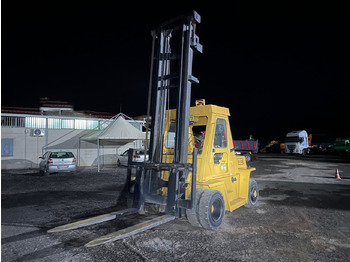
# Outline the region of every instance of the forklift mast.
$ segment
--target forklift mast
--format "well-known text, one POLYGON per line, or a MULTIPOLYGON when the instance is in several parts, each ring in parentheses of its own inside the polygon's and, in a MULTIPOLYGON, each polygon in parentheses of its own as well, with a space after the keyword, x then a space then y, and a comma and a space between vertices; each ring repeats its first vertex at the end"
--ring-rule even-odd
POLYGON ((150 82, 151 116, 152 121, 151 126, 152 133, 150 143, 150 160, 155 163, 162 163, 166 109, 175 108, 177 112, 176 124, 175 155, 174 163, 187 163, 187 150, 189 119, 189 115, 191 96, 191 84, 200 82, 192 74, 193 53, 202 53, 202 45, 199 44, 199 39, 196 33, 196 24, 200 22, 201 16, 193 10, 193 14, 186 16, 181 16, 168 21, 158 26, 152 33, 153 38, 150 82), (170 104, 174 102, 175 100, 177 104, 170 104), (174 42, 173 46, 170 42, 174 42))
MULTIPOLYGON (((202 52, 202 46, 199 42, 199 38, 196 34, 196 26, 202 18, 195 10, 191 14, 177 17, 157 26, 152 32, 152 50, 147 118, 151 131, 149 149, 149 160, 141 165, 134 163, 129 158, 128 171, 128 179, 131 179, 132 168, 136 168, 136 179, 133 200, 133 207, 142 208, 144 202, 163 205, 167 214, 181 217, 181 208, 192 208, 195 197, 196 183, 196 156, 193 157, 192 163, 188 163, 188 154, 189 116, 191 97, 191 84, 200 82, 192 74, 193 54, 202 52), (173 163, 166 163, 163 159, 163 153, 166 113, 169 108, 176 110, 174 158, 173 163), (192 172, 191 200, 185 200, 184 190, 186 186, 185 182, 189 172, 192 172), (168 181, 161 180, 161 172, 170 172, 168 181), (165 195, 160 188, 167 188, 165 195)), ((145 145, 147 153, 147 140, 145 145)))
MULTIPOLYGON (((196 24, 200 22, 200 15, 194 11, 190 14, 172 19, 160 25, 152 31, 153 42, 147 115, 147 133, 149 123, 151 123, 151 129, 149 155, 149 160, 142 163, 133 161, 133 149, 129 149, 129 153, 126 186, 128 190, 128 209, 108 213, 85 219, 50 229, 48 233, 60 232, 93 225, 137 213, 146 209, 144 204, 155 204, 159 209, 166 214, 92 240, 84 246, 90 247, 125 238, 167 222, 182 216, 183 209, 191 209, 195 208, 196 198, 197 148, 193 149, 192 163, 188 163, 188 148, 190 113, 191 89, 192 83, 199 83, 198 79, 192 75, 192 65, 194 53, 202 53, 202 47, 196 34, 196 24), (173 162, 169 163, 164 158, 163 146, 165 139, 166 113, 170 114, 170 108, 176 109, 175 135, 173 162), (186 181, 187 177, 191 182, 190 186, 186 181), (190 189, 190 193, 185 196, 190 189)), ((148 136, 146 132, 145 154, 147 154, 148 136)))

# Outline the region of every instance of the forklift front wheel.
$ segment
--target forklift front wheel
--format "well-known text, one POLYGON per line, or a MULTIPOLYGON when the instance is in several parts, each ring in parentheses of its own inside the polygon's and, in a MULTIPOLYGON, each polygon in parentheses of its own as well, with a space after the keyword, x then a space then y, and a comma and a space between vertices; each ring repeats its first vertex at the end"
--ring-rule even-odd
POLYGON ((257 182, 253 179, 250 179, 249 184, 248 198, 248 202, 245 206, 249 208, 255 207, 257 204, 259 197, 259 193, 258 186, 257 182))
POLYGON ((197 188, 196 191, 196 196, 195 207, 194 205, 193 209, 187 209, 186 211, 186 215, 188 220, 192 226, 198 227, 202 227, 199 220, 199 214, 198 216, 199 210, 199 202, 203 192, 203 189, 197 188))
POLYGON ((223 197, 220 191, 207 189, 203 189, 203 193, 199 200, 198 210, 198 214, 199 220, 202 226, 207 229, 218 229, 221 225, 223 221, 225 213, 225 205, 223 197))

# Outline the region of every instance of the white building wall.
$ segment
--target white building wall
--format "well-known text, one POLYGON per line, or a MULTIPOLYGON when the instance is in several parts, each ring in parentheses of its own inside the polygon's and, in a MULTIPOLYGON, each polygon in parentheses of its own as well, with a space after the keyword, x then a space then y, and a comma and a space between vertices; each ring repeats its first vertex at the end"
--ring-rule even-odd
POLYGON ((1 138, 9 138, 13 139, 13 156, 2 156, 1 169, 24 168, 34 168, 38 166, 39 160, 39 156, 42 156, 42 148, 45 144, 45 137, 33 137, 30 133, 30 129, 18 128, 2 127, 1 132, 1 138))
MULTIPOLYGON (((70 151, 76 156, 78 165, 81 166, 97 166, 97 144, 91 143, 84 141, 79 141, 80 137, 85 134, 86 130, 60 129, 48 129, 48 133, 41 137, 33 137, 31 130, 32 129, 15 127, 1 127, 1 138, 9 138, 13 139, 13 156, 1 156, 1 169, 12 169, 33 168, 37 168, 40 161, 39 157, 45 153, 45 145, 48 140, 49 148, 48 150, 61 150, 59 149, 70 151), (53 144, 52 148, 49 146, 53 144)), ((102 168, 105 165, 115 165, 117 160, 116 154, 120 154, 130 148, 139 148, 143 145, 141 141, 136 141, 123 146, 100 145, 100 164, 102 168)))

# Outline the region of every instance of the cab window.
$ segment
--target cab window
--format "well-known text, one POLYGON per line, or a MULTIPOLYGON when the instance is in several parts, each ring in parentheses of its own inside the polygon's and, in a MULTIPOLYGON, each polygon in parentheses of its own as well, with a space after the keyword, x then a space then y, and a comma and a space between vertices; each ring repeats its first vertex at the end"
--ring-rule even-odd
POLYGON ((220 119, 219 117, 216 122, 215 134, 214 141, 214 147, 217 148, 226 148, 227 146, 227 128, 225 119, 220 119))
POLYGON ((198 149, 198 154, 201 154, 203 150, 204 143, 206 131, 206 125, 196 125, 198 126, 193 126, 192 129, 194 140, 194 147, 198 149))
POLYGON ((168 148, 174 148, 175 144, 176 127, 175 121, 174 123, 171 123, 169 128, 167 138, 165 143, 165 147, 168 148))

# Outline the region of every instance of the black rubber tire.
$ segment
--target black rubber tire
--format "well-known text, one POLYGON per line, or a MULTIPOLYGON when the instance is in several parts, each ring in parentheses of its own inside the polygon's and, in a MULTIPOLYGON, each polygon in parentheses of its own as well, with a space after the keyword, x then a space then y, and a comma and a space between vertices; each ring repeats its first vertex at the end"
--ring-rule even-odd
POLYGON ((247 163, 251 161, 251 155, 248 153, 245 154, 246 161, 247 163))
POLYGON ((199 213, 198 215, 199 209, 199 201, 203 193, 203 189, 198 189, 197 187, 196 192, 196 200, 195 207, 192 209, 186 209, 186 215, 189 222, 192 226, 198 227, 202 227, 199 220, 199 213))
POLYGON ((218 229, 221 225, 223 221, 225 213, 225 204, 224 199, 220 191, 207 189, 203 189, 203 192, 199 200, 198 211, 198 215, 200 223, 204 228, 213 230, 218 229))
POLYGON ((257 206, 258 201, 259 197, 259 191, 257 182, 253 179, 250 179, 249 183, 248 196, 248 202, 245 206, 249 208, 253 208, 253 207, 257 206))

